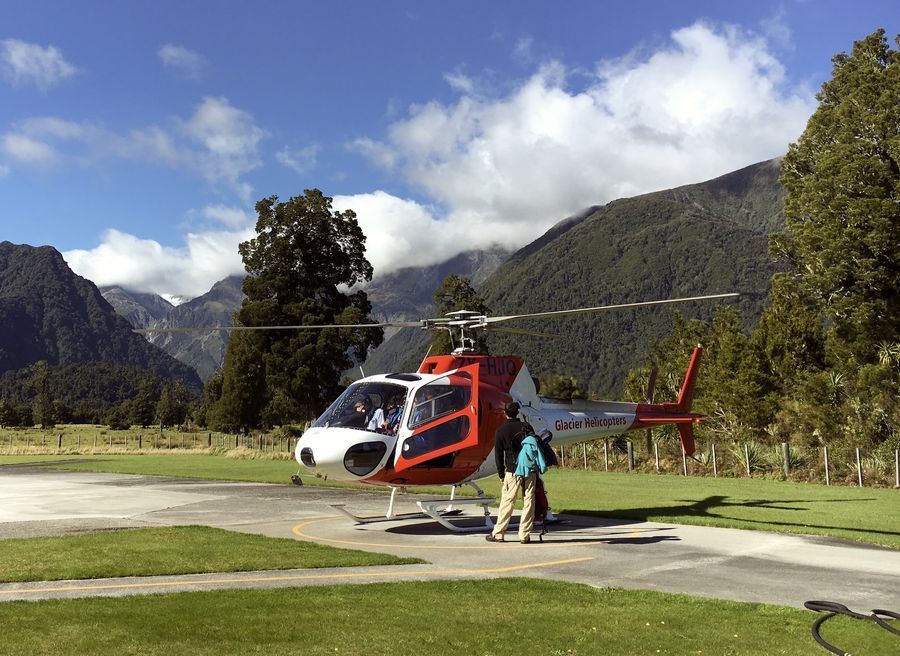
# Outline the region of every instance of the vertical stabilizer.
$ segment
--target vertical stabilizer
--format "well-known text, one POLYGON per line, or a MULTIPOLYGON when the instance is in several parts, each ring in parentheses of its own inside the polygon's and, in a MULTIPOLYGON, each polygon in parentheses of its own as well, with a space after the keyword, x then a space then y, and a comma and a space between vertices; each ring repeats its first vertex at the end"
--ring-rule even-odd
POLYGON ((676 425, 684 452, 689 456, 693 455, 695 448, 693 426, 691 423, 678 423, 676 425))
POLYGON ((703 350, 699 343, 694 349, 686 375, 680 391, 678 400, 673 409, 679 412, 690 413, 703 350))

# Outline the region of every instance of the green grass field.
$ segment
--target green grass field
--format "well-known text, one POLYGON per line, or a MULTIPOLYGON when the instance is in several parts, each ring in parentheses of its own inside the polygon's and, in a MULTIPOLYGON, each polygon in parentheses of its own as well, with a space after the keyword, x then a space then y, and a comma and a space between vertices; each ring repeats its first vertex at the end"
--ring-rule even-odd
MULTIPOLYGON (((551 505, 556 510, 624 518, 838 537, 900 549, 900 515, 896 512, 900 499, 900 491, 886 488, 854 488, 758 479, 736 479, 647 474, 620 474, 571 470, 553 470, 545 476, 551 505)), ((287 483, 298 467, 291 461, 229 458, 222 456, 194 454, 75 456, 0 456, 0 465, 18 462, 45 462, 69 470, 194 477, 208 479, 287 483)), ((486 493, 498 494, 497 478, 484 481, 486 493)), ((304 475, 305 484, 343 485, 304 475)), ((447 488, 426 490, 446 494, 447 488)))
MULTIPOLYGON (((816 656, 825 652, 810 638, 810 626, 817 615, 809 611, 756 604, 744 604, 641 591, 608 590, 567 583, 515 578, 494 580, 380 584, 171 594, 122 598, 0 603, 0 655, 88 654, 117 656, 132 654, 175 656, 181 655, 276 654, 394 656, 398 654, 482 656, 513 654, 577 656, 600 654, 705 654, 721 656, 767 655, 816 656)), ((850 652, 873 655, 898 653, 900 639, 868 623, 837 617, 825 624, 823 635, 850 652)))
POLYGON ((108 531, 60 537, 0 540, 0 582, 31 581, 243 571, 278 569, 386 565, 425 562, 414 558, 399 558, 388 555, 338 548, 290 539, 264 537, 205 527, 192 526, 108 531))

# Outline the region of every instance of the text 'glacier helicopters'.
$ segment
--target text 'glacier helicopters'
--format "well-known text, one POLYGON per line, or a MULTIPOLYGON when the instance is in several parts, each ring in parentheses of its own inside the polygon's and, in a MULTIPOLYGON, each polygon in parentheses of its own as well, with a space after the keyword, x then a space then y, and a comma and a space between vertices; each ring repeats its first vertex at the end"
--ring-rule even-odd
MULTIPOLYGON (((458 487, 468 483, 484 496, 476 481, 498 474, 493 452, 495 431, 505 420, 504 406, 513 400, 520 405, 520 418, 539 432, 550 430, 554 445, 560 446, 619 435, 628 431, 672 424, 677 428, 685 454, 694 453, 693 424, 702 418, 690 410, 702 352, 700 345, 695 348, 678 397, 675 403, 633 403, 595 400, 555 399, 541 396, 521 356, 479 354, 473 334, 481 330, 538 336, 549 335, 497 325, 523 320, 542 319, 615 310, 738 297, 737 292, 693 297, 495 317, 462 310, 443 317, 410 322, 339 325, 143 329, 139 332, 217 330, 316 329, 359 327, 407 327, 449 331, 454 349, 450 355, 426 356, 416 372, 366 376, 353 383, 315 420, 297 441, 295 455, 297 462, 313 474, 338 480, 393 488, 385 519, 393 518, 394 495, 399 488, 446 485, 458 487)), ((341 510, 359 522, 374 521, 341 510)), ((485 506, 486 523, 490 520, 485 506)))

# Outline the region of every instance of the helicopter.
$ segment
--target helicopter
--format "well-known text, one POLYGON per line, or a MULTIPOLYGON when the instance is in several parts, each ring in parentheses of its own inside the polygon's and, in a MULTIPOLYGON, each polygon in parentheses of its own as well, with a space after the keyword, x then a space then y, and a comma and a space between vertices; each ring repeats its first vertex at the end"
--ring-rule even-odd
MULTIPOLYGON (((504 316, 489 316, 461 309, 440 318, 370 324, 258 327, 217 327, 206 330, 322 329, 340 327, 394 327, 449 331, 453 348, 449 355, 426 355, 416 372, 368 375, 352 383, 305 431, 296 443, 295 457, 300 467, 319 477, 391 488, 392 494, 385 516, 360 518, 341 506, 336 508, 359 523, 397 518, 393 511, 396 492, 409 487, 451 485, 451 504, 457 487, 471 485, 482 500, 486 497, 476 481, 498 474, 493 452, 495 431, 506 419, 504 408, 511 402, 519 403, 521 419, 538 432, 549 431, 554 444, 561 446, 620 435, 629 431, 674 424, 686 456, 695 453, 693 427, 703 416, 690 412, 703 348, 698 345, 694 350, 676 403, 639 403, 542 397, 521 356, 489 355, 479 352, 475 336, 480 330, 547 337, 544 333, 498 325, 525 320, 552 318, 624 309, 737 297, 737 293, 711 295, 504 316)), ((454 530, 458 530, 444 520, 434 504, 419 504, 424 512, 454 530)), ((483 502, 486 525, 490 525, 489 511, 483 502)))

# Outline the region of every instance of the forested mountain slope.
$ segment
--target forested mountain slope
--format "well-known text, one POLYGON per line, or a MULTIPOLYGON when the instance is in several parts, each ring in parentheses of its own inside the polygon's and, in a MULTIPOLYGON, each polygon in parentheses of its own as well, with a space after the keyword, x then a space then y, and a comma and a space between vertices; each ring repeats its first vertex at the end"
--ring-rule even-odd
MULTIPOLYGON (((558 224, 545 236, 517 252, 478 288, 494 314, 514 314, 736 291, 747 293, 738 303, 748 324, 758 316, 774 267, 767 254, 768 233, 783 228, 783 192, 777 180, 780 172, 777 160, 760 163, 707 182, 615 201, 596 209, 581 220, 558 224)), ((613 398, 619 396, 627 370, 641 362, 655 342, 668 334, 671 327, 671 308, 622 310, 590 316, 523 323, 522 327, 560 335, 560 339, 493 335, 491 341, 492 352, 522 354, 533 374, 566 374, 575 376, 592 394, 613 398)), ((715 303, 695 303, 677 308, 688 316, 711 316, 715 303)))
POLYGON ((13 372, 43 360, 53 367, 66 367, 91 363, 107 363, 142 369, 164 379, 182 381, 192 390, 199 391, 201 384, 193 370, 178 362, 131 331, 131 325, 116 313, 93 283, 73 273, 57 250, 49 246, 35 247, 2 242, 0 246, 0 373, 13 372))

